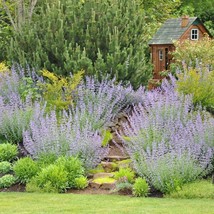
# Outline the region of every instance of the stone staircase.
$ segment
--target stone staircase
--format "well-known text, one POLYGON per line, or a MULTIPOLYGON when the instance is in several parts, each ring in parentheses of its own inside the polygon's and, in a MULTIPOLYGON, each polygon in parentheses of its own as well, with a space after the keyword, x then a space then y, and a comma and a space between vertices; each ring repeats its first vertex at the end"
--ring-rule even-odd
POLYGON ((111 191, 115 188, 117 180, 114 177, 114 173, 120 169, 122 167, 129 167, 130 165, 130 160, 121 143, 120 143, 116 145, 112 142, 110 142, 110 150, 108 154, 102 161, 90 176, 89 185, 89 187, 93 188, 94 190, 98 190, 98 189, 111 191))

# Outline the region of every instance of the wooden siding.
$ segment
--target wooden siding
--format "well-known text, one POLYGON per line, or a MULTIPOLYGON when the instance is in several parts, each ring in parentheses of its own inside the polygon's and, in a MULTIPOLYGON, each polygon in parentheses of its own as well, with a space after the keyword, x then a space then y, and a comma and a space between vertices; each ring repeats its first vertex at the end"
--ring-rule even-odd
POLYGON ((172 61, 172 57, 171 52, 173 52, 175 49, 176 48, 172 45, 151 45, 151 48, 152 62, 154 66, 153 73, 153 79, 162 79, 161 74, 160 76, 160 71, 163 71, 169 69, 170 62, 172 61), (161 61, 159 58, 159 51, 162 50, 163 55, 163 59, 161 61))
POLYGON ((203 25, 199 24, 201 25, 191 25, 187 31, 183 34, 179 40, 182 41, 188 39, 192 40, 191 39, 191 30, 194 29, 198 29, 199 31, 199 40, 205 36, 205 32, 206 34, 207 32, 203 25))

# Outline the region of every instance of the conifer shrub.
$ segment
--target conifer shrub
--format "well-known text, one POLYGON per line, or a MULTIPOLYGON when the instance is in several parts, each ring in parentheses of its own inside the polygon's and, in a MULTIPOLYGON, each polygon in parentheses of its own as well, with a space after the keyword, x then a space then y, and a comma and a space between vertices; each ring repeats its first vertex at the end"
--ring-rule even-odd
POLYGON ((10 47, 7 50, 7 58, 10 62, 14 61, 19 63, 23 66, 28 65, 40 69, 45 68, 58 75, 64 75, 68 76, 70 72, 74 73, 82 69, 86 71, 86 75, 94 75, 100 78, 107 75, 116 76, 117 81, 121 80, 125 82, 129 81, 137 87, 142 84, 146 85, 148 80, 151 76, 152 67, 147 56, 147 43, 149 35, 148 30, 152 26, 147 24, 148 19, 145 15, 144 7, 142 5, 142 1, 138 0, 128 1, 124 2, 111 0, 106 2, 101 0, 81 1, 75 0, 71 1, 61 0, 60 3, 56 2, 42 3, 38 8, 31 21, 24 24, 19 32, 14 32, 10 47))
POLYGON ((18 154, 18 150, 17 145, 15 145, 8 143, 4 143, 0 144, 0 161, 7 161, 11 162, 15 160, 16 159, 18 154))
POLYGON ((35 161, 33 160, 29 157, 25 157, 25 158, 20 159, 14 164, 13 169, 14 172, 19 182, 24 184, 30 181, 32 177, 34 177, 39 172, 39 168, 35 161))

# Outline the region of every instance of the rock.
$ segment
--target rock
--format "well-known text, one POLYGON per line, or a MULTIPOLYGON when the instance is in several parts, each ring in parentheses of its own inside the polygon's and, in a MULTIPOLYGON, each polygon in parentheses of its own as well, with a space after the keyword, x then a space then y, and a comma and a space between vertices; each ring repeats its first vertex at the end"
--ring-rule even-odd
POLYGON ((96 189, 99 189, 101 185, 102 184, 98 183, 91 181, 90 183, 89 181, 89 186, 96 189))
POLYGON ((100 178, 106 178, 106 177, 110 178, 114 177, 114 174, 110 173, 106 173, 102 172, 104 173, 98 173, 94 174, 93 178, 95 179, 100 178))
POLYGON ((127 156, 118 156, 114 155, 116 156, 109 156, 105 157, 106 160, 113 161, 120 161, 125 160, 130 158, 127 156))
POLYGON ((118 168, 116 163, 112 162, 101 162, 101 164, 103 168, 105 171, 106 172, 113 172, 117 170, 118 168))
POLYGON ((113 190, 116 186, 116 181, 112 183, 103 183, 100 187, 100 189, 109 190, 113 190))

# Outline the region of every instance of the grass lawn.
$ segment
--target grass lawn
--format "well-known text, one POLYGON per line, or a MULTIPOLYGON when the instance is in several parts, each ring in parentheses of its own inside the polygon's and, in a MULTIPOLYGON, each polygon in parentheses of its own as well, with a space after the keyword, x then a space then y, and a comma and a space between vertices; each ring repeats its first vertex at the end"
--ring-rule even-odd
POLYGON ((136 198, 124 196, 110 195, 91 195, 69 194, 45 194, 23 193, 0 193, 0 213, 3 214, 18 214, 16 213, 25 214, 31 213, 36 214, 51 214, 58 213, 62 214, 67 213, 73 214, 74 213, 88 213, 94 214, 98 213, 105 214, 120 214, 125 213, 136 214, 140 213, 157 214, 155 213, 164 214, 214 214, 214 199, 179 199, 157 198, 136 198))

